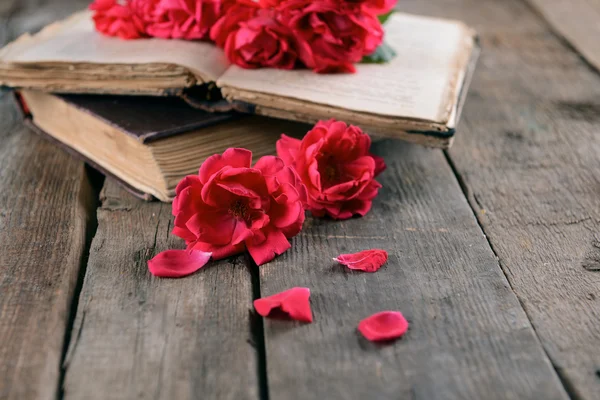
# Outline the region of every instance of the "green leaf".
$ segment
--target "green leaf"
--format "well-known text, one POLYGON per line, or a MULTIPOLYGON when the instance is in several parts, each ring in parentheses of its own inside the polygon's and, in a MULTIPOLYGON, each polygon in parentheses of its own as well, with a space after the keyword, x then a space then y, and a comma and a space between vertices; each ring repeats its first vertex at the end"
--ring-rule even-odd
POLYGON ((392 60, 397 54, 394 49, 384 42, 376 49, 374 53, 363 57, 360 63, 375 63, 379 64, 388 62, 392 60))
POLYGON ((387 13, 378 16, 378 18, 379 20, 382 25, 385 24, 385 23, 393 13, 394 11, 392 10, 387 13))

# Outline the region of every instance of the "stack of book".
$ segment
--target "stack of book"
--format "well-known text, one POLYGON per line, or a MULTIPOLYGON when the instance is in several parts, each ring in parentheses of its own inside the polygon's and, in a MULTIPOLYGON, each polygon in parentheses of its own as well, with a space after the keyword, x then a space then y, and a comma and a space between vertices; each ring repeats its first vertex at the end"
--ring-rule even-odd
POLYGON ((209 43, 177 40, 145 39, 127 41, 103 36, 96 32, 89 12, 82 12, 45 28, 35 35, 24 35, 0 51, 0 84, 13 88, 26 119, 32 126, 109 176, 116 178, 131 191, 146 199, 172 200, 177 183, 184 176, 195 172, 206 157, 230 147, 247 147, 258 157, 275 152, 275 143, 282 133, 300 137, 318 120, 334 118, 357 125, 370 134, 401 139, 428 146, 446 148, 451 145, 478 52, 477 40, 473 31, 460 22, 396 13, 386 22, 386 41, 398 55, 386 64, 358 64, 356 74, 317 74, 308 70, 243 69, 228 64, 221 50, 209 43))

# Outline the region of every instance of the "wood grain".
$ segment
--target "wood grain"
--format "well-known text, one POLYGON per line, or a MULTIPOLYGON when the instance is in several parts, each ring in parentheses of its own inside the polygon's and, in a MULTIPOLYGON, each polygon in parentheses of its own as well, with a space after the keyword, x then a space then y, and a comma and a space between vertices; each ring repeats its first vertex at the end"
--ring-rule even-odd
POLYGON ((106 183, 102 197, 102 206, 98 211, 98 229, 93 241, 88 265, 66 362, 65 399, 122 399, 143 398, 166 399, 226 399, 237 400, 258 398, 258 379, 255 341, 251 331, 252 281, 244 256, 212 263, 198 273, 184 279, 161 279, 152 277, 147 268, 147 261, 163 249, 184 247, 184 242, 170 235, 172 219, 170 204, 148 203, 137 200, 111 182, 106 183))
POLYGON ((0 338, 0 399, 52 399, 57 391, 65 330, 78 273, 85 252, 86 230, 93 202, 82 164, 73 160, 65 153, 39 138, 21 125, 8 93, 0 94, 0 338))
MULTIPOLYGON (((76 162, 65 153, 35 135, 24 127, 13 103, 11 94, 0 90, 0 375, 0 399, 51 399, 56 396, 60 380, 65 332, 75 288, 85 249, 88 220, 95 202, 84 171, 83 163, 76 162)), ((0 46, 22 33, 26 26, 36 29, 47 20, 23 2, 7 1, 0 8, 0 46)), ((73 2, 53 1, 53 7, 58 10, 73 7, 73 2)))
MULTIPOLYGON (((402 4, 409 11, 463 18, 481 33, 484 48, 456 141, 449 154, 462 178, 470 201, 497 255, 511 285, 522 303, 550 359, 574 399, 599 399, 600 390, 600 236, 600 77, 550 31, 549 26, 522 1, 483 1, 453 0, 444 2, 445 8, 438 7, 443 1, 407 1, 402 4)), ((569 2, 574 9, 578 2, 569 2)))
POLYGON ((310 219, 300 236, 294 239, 292 249, 273 262, 260 267, 261 295, 268 295, 296 286, 310 287, 315 322, 309 325, 270 319, 265 321, 265 335, 269 393, 273 399, 550 399, 567 399, 566 394, 541 347, 525 314, 504 276, 442 152, 388 140, 376 144, 374 151, 386 159, 388 168, 379 180, 384 186, 367 217, 343 221, 310 219), (357 333, 357 324, 362 319, 381 310, 400 310, 410 322, 410 330, 403 339, 392 344, 376 345, 368 342, 357 333), (387 264, 375 274, 350 272, 332 261, 333 256, 370 248, 383 248, 391 254, 387 264))
POLYGON ((600 0, 527 0, 550 24, 553 30, 563 37, 593 65, 600 71, 600 0))

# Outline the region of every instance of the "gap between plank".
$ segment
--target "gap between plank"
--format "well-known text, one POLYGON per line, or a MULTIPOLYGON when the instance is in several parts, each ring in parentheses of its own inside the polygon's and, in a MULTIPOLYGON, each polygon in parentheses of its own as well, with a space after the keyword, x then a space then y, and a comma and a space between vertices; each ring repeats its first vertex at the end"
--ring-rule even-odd
POLYGON ((581 396, 576 393, 574 386, 562 372, 560 368, 554 362, 545 348, 541 340, 525 304, 515 290, 501 261, 497 251, 492 242, 486 233, 485 229, 480 219, 476 205, 483 209, 482 205, 478 201, 475 195, 469 189, 463 177, 458 170, 447 150, 444 150, 443 153, 454 175, 457 180, 462 191, 474 215, 478 225, 496 259, 500 268, 512 291, 518 299, 519 303, 531 325, 532 329, 546 356, 552 366, 568 396, 572 400, 581 400, 581 396))
MULTIPOLYGON (((260 400, 269 400, 269 394, 267 368, 266 347, 265 340, 264 321, 262 316, 258 315, 252 307, 250 318, 252 339, 254 343, 257 354, 257 368, 259 392, 259 396, 260 400)), ((260 275, 259 268, 250 257, 246 256, 246 263, 249 267, 251 275, 253 300, 261 298, 260 281, 260 275)))
POLYGON ((65 365, 65 361, 72 337, 72 332, 78 309, 79 300, 82 289, 87 267, 92 241, 98 228, 97 211, 100 204, 100 192, 104 182, 104 176, 86 164, 84 178, 87 181, 83 183, 82 193, 80 201, 84 202, 88 218, 85 231, 85 245, 80 262, 77 279, 71 302, 70 308, 68 312, 60 363, 60 372, 56 390, 56 396, 57 400, 62 400, 64 397, 64 384, 67 368, 65 365))

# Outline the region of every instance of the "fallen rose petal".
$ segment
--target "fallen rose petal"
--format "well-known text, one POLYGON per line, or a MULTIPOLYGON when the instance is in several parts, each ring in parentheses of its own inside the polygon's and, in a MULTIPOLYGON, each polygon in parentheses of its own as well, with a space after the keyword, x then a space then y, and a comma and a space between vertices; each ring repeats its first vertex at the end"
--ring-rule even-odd
POLYGON ((395 311, 384 311, 372 315, 359 322, 358 329, 364 337, 370 341, 383 341, 396 339, 405 334, 408 329, 409 324, 402 314, 402 313, 395 311))
POLYGON ((388 260, 388 254, 385 250, 375 249, 367 250, 351 254, 342 254, 335 258, 333 260, 348 267, 349 268, 355 270, 360 270, 368 272, 375 272, 388 260))
POLYGON ((310 295, 310 288, 296 287, 277 294, 259 299, 254 301, 254 306, 259 315, 266 317, 273 311, 279 310, 288 315, 291 319, 306 322, 312 322, 313 320, 309 299, 310 295))
POLYGON ((193 249, 191 250, 169 250, 161 252, 152 259, 148 261, 148 267, 151 273, 155 276, 160 277, 177 278, 186 276, 195 272, 204 266, 208 262, 211 257, 212 253, 193 249))

